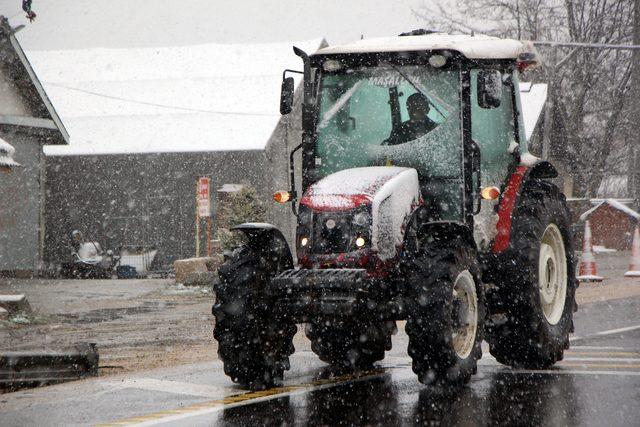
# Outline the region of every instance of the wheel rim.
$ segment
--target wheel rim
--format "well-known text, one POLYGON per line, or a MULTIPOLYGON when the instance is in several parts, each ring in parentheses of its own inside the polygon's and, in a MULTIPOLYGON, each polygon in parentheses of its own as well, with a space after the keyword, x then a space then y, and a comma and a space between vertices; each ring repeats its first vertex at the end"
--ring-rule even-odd
POLYGON ((467 358, 471 353, 474 347, 476 339, 478 319, 478 304, 474 278, 467 269, 458 275, 455 282, 453 290, 454 304, 453 316, 454 329, 452 338, 454 350, 459 357, 463 359, 467 358))
POLYGON ((562 316, 566 299, 567 281, 567 269, 566 256, 563 238, 559 229, 555 224, 549 224, 543 235, 540 246, 539 265, 538 272, 540 297, 545 318, 550 324, 554 325, 558 323, 562 316))

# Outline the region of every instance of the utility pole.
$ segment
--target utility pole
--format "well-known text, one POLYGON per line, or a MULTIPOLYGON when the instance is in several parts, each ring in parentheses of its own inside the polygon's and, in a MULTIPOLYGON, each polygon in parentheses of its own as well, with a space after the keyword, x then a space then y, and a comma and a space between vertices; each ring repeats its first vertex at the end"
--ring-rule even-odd
MULTIPOLYGON (((630 196, 634 198, 634 203, 636 211, 640 210, 640 133, 633 131, 632 136, 633 140, 630 143, 630 154, 629 165, 630 169, 628 175, 630 196)), ((631 100, 632 104, 631 117, 632 122, 636 124, 640 123, 640 50, 636 49, 632 53, 632 93, 631 100)), ((635 0, 634 11, 634 45, 640 45, 640 0, 635 0)))

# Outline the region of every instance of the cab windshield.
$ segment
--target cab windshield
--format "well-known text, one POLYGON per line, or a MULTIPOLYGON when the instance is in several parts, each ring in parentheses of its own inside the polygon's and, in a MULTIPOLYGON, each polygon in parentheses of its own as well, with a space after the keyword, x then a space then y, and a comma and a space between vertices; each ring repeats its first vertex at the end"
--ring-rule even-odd
POLYGON ((461 174, 460 71, 456 70, 436 70, 426 66, 400 66, 389 64, 375 67, 364 67, 333 74, 325 74, 321 80, 320 109, 317 123, 316 170, 318 179, 340 170, 357 167, 390 165, 414 167, 423 178, 458 178, 461 174))

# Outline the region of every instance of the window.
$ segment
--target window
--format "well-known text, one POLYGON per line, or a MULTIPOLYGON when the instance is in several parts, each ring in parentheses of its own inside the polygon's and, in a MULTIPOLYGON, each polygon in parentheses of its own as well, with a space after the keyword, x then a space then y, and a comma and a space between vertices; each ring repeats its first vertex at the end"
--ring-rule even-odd
POLYGON ((500 187, 505 171, 512 159, 508 150, 511 143, 516 141, 515 132, 512 96, 512 87, 503 84, 501 103, 499 107, 491 109, 481 108, 478 104, 477 90, 478 86, 478 70, 472 70, 471 75, 472 137, 481 149, 482 186, 494 185, 500 187))

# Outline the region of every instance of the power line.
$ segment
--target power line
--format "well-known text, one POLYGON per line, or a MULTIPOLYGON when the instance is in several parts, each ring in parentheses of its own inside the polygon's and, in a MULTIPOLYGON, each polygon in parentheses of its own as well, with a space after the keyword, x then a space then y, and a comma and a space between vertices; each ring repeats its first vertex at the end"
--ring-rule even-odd
POLYGON ((227 115, 254 116, 266 116, 271 117, 278 114, 276 113, 261 113, 239 112, 199 109, 195 108, 178 106, 166 104, 162 104, 139 100, 111 95, 78 88, 58 83, 47 82, 48 85, 54 86, 70 90, 84 93, 100 97, 132 103, 169 109, 212 114, 227 115))
POLYGON ((628 50, 635 50, 640 49, 640 45, 632 44, 617 44, 595 43, 567 42, 541 41, 531 41, 536 46, 561 47, 601 49, 628 50))

